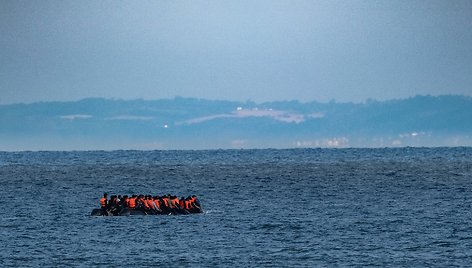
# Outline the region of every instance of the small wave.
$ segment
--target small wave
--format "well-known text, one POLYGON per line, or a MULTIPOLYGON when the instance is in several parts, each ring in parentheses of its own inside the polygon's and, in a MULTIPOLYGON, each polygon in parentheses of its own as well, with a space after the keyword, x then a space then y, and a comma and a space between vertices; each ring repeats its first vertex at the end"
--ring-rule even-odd
POLYGON ((204 210, 203 214, 221 214, 225 212, 221 210, 204 210))
POLYGON ((435 241, 431 243, 430 246, 432 245, 442 247, 450 247, 454 245, 456 243, 449 241, 435 241))
POLYGON ((2 220, 7 221, 16 220, 20 218, 18 217, 2 217, 2 220))

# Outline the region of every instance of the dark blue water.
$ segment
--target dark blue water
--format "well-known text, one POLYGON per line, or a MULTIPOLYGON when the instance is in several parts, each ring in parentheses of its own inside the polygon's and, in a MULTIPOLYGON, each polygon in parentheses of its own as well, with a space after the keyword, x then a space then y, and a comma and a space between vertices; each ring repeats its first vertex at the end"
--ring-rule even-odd
POLYGON ((56 152, 0 153, 0 204, 4 215, 0 219, 0 267, 51 266, 159 266, 170 265, 174 267, 223 266, 255 267, 268 266, 409 266, 469 266, 472 262, 472 148, 404 148, 400 149, 364 149, 168 151, 56 152), (90 217, 89 212, 98 206, 98 201, 103 192, 119 194, 159 194, 174 193, 178 195, 198 194, 206 212, 201 215, 108 217, 90 217))

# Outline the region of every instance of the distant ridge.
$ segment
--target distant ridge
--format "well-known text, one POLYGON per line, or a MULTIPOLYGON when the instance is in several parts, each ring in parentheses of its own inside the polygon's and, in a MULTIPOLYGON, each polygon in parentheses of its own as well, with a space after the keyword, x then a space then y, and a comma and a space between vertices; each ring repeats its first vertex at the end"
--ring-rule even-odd
POLYGON ((437 96, 416 96, 411 98, 382 101, 368 100, 363 103, 357 103, 280 101, 264 103, 210 100, 178 97, 172 99, 150 100, 128 100, 93 98, 70 102, 40 102, 28 104, 16 104, 0 105, 0 150, 65 150, 114 149, 205 149, 228 148, 282 148, 305 147, 373 147, 422 146, 472 146, 472 97, 452 95, 437 96))

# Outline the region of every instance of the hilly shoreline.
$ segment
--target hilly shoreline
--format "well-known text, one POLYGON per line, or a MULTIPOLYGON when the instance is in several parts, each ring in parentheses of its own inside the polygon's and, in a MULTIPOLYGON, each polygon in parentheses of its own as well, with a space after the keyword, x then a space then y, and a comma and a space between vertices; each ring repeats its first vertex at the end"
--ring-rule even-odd
POLYGON ((121 100, 93 98, 70 102, 42 102, 27 104, 0 105, 0 150, 8 151, 29 150, 66 150, 165 149, 298 148, 393 147, 416 146, 472 146, 472 97, 443 94, 443 96, 416 96, 411 98, 383 101, 370 100, 362 103, 314 102, 285 101, 258 103, 252 102, 224 101, 177 97, 173 99, 149 100, 121 100))

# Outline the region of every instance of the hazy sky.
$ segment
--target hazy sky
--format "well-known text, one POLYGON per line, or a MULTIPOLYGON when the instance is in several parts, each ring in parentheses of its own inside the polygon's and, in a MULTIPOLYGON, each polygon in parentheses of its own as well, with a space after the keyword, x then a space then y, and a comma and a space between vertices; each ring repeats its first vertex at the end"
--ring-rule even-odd
POLYGON ((472 1, 441 0, 408 1, 314 1, 194 1, 18 1, 0 0, 0 103, 29 102, 44 100, 75 100, 87 97, 99 97, 133 99, 137 98, 152 99, 180 96, 216 99, 264 101, 294 99, 305 101, 317 100, 362 101, 368 98, 382 99, 401 98, 419 94, 472 94, 472 1))

